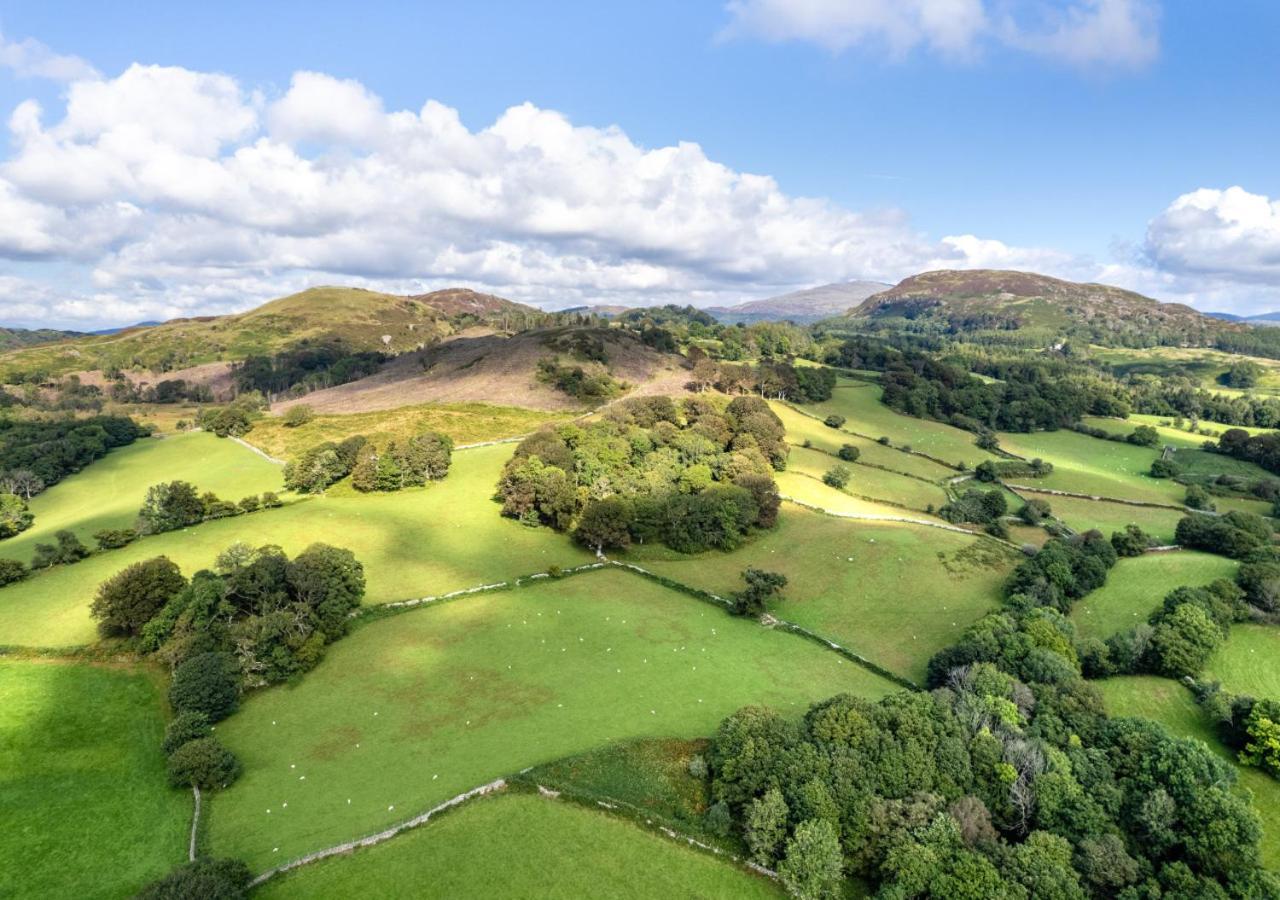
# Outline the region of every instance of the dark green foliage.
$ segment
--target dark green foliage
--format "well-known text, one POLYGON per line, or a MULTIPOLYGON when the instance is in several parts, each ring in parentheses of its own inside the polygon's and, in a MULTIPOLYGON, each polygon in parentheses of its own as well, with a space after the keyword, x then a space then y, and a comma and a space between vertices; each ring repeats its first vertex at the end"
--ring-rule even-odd
POLYGON ((1247 562, 1241 565, 1236 574, 1236 583, 1244 591, 1246 603, 1266 613, 1280 612, 1280 562, 1269 559, 1255 562, 1247 562))
POLYGON ((90 551, 71 530, 64 529, 55 532, 55 544, 36 543, 30 568, 37 569, 57 565, 74 563, 88 556, 90 551))
POLYGON ((975 468, 974 475, 978 481, 990 483, 1010 478, 1020 478, 1024 477, 1035 478, 1045 477, 1052 473, 1054 467, 1040 458, 1036 458, 1029 461, 1015 460, 984 461, 975 468))
POLYGON ((1126 442, 1140 446, 1153 447, 1159 443, 1159 435, 1157 431, 1154 427, 1146 425, 1139 425, 1126 438, 1126 442))
POLYGON ((1152 462, 1149 473, 1151 477, 1160 479, 1173 478, 1180 474, 1181 470, 1179 466, 1171 459, 1162 457, 1157 459, 1152 462))
POLYGON ((0 538, 11 537, 29 528, 34 521, 34 515, 29 512, 27 505, 23 498, 13 493, 0 493, 0 538))
POLYGON ((262 508, 277 508, 282 507, 283 503, 276 493, 268 491, 261 494, 261 504, 262 508))
POLYGON ((562 365, 556 358, 545 358, 538 361, 537 376, 539 380, 578 400, 586 402, 599 402, 612 398, 620 392, 622 385, 614 379, 603 365, 597 362, 590 365, 562 365))
POLYGON ((572 535, 578 542, 600 554, 606 549, 626 549, 631 543, 632 508, 630 503, 623 498, 614 497, 588 502, 572 535))
POLYGON ((170 703, 176 711, 202 713, 212 722, 217 722, 237 709, 240 693, 241 673, 234 656, 227 652, 208 652, 193 656, 178 666, 174 673, 169 692, 170 703))
POLYGON ((1190 509, 1205 511, 1211 511, 1216 507, 1206 490, 1201 486, 1196 484, 1192 484, 1187 487, 1184 503, 1190 509))
POLYGON ((248 894, 248 886, 252 876, 248 866, 239 860, 200 859, 184 864, 163 878, 148 885, 138 894, 136 900, 243 900, 248 894))
MULTIPOLYGON (((323 342, 305 342, 270 356, 256 355, 247 357, 233 372, 239 391, 257 391, 268 397, 301 396, 312 391, 343 384, 375 373, 387 358, 383 353, 355 350, 342 340, 328 340, 323 342)), ((292 425, 288 420, 294 409, 310 409, 304 406, 294 406, 285 415, 285 425, 292 425)))
POLYGON ((313 408, 305 404, 298 404, 289 408, 284 414, 281 419, 282 423, 285 427, 294 428, 299 427, 308 423, 314 419, 314 412, 313 408))
POLYGON ((1280 433, 1272 431, 1253 436, 1241 429, 1228 429, 1219 437, 1216 447, 1216 451, 1235 458, 1253 462, 1272 473, 1280 473, 1280 433))
POLYGON ((1019 518, 1028 525, 1039 525, 1047 518, 1051 517, 1052 513, 1050 504, 1045 500, 1034 498, 1025 503, 1020 509, 1018 513, 1019 518))
POLYGON ((734 595, 732 608, 735 615, 757 618, 766 611, 767 603, 779 593, 788 583, 785 575, 749 567, 743 573, 743 578, 747 585, 745 589, 734 595))
POLYGON ((985 490, 969 488, 939 510, 939 516, 952 523, 967 522, 982 524, 991 524, 1007 513, 1007 501, 1003 493, 998 489, 985 490))
POLYGON ((1047 542, 1036 555, 1022 562, 1011 574, 1005 586, 1006 597, 1021 597, 1028 603, 1038 606, 1051 606, 1067 612, 1074 601, 1104 584, 1107 570, 1116 562, 1116 551, 1097 531, 1091 531, 1071 539, 1054 538, 1047 542))
POLYGON ((13 473, 20 472, 32 476, 23 480, 34 489, 19 491, 26 496, 57 483, 66 475, 79 471, 114 448, 128 445, 149 432, 129 418, 114 416, 94 416, 87 418, 71 418, 39 421, 10 418, 0 419, 0 471, 13 473))
POLYGON ((746 473, 734 478, 733 484, 748 491, 756 505, 757 513, 754 523, 759 528, 771 528, 776 524, 781 502, 781 497, 776 483, 770 475, 761 473, 746 473))
POLYGON ((188 584, 178 567, 166 557, 162 556, 130 565, 100 585, 91 608, 91 613, 98 621, 99 631, 105 636, 138 636, 148 622, 177 594, 188 584))
POLYGON ((413 486, 423 486, 430 481, 445 478, 451 464, 452 440, 447 436, 432 432, 425 432, 404 442, 394 442, 381 452, 368 445, 363 446, 351 471, 352 486, 361 491, 394 491, 413 486))
POLYGON ((166 727, 162 748, 166 754, 171 754, 185 744, 191 741, 210 736, 210 727, 208 718, 204 713, 196 712, 183 712, 175 716, 166 727))
POLYGON ((131 527, 122 529, 104 529, 94 533, 93 537, 99 550, 119 549, 133 542, 138 536, 137 531, 131 527))
POLYGON ((839 429, 842 428, 846 421, 846 417, 837 414, 833 414, 827 416, 824 420, 824 424, 828 427, 835 429, 839 429))
POLYGON ((1111 544, 1119 557, 1136 557, 1141 555, 1150 547, 1154 545, 1153 539, 1148 535, 1136 524, 1128 524, 1123 531, 1115 532, 1111 535, 1111 544))
POLYGON ((823 482, 829 486, 839 489, 843 489, 849 482, 852 475, 851 469, 847 466, 840 464, 835 465, 823 475, 823 482))
POLYGON ((666 508, 666 526, 664 540, 672 548, 685 553, 695 553, 710 549, 731 550, 741 545, 751 525, 756 521, 759 511, 749 490, 733 485, 715 485, 695 494, 685 494, 672 497, 666 508))
POLYGON ((28 568, 21 561, 3 558, 0 558, 0 586, 11 584, 24 579, 30 574, 28 568))
POLYGON ((1249 361, 1240 361, 1232 364, 1227 371, 1219 379, 1222 384, 1237 389, 1246 389, 1255 387, 1265 370, 1257 364, 1249 361))
POLYGON ((206 790, 216 790, 225 788, 235 781, 240 772, 240 765, 235 756, 213 737, 201 737, 184 743, 171 753, 168 760, 167 768, 169 783, 175 787, 194 786, 206 790))
POLYGON ((176 480, 155 485, 149 488, 143 506, 139 512, 137 530, 144 534, 154 534, 181 529, 202 522, 205 516, 205 505, 193 484, 184 481, 176 480))
POLYGON ((860 449, 853 445, 843 444, 837 454, 840 459, 847 462, 856 462, 860 456, 860 449))
POLYGON ((836 824, 826 820, 807 820, 796 826, 794 834, 787 843, 785 856, 778 870, 780 879, 792 896, 806 900, 822 900, 841 897, 843 859, 836 824))
POLYGON ((1220 517, 1198 514, 1188 516, 1180 520, 1175 531, 1175 540, 1183 546, 1215 553, 1238 559, 1243 558, 1272 542, 1272 529, 1264 518, 1250 513, 1231 511, 1220 517))
POLYGON ((340 446, 328 441, 305 451, 297 458, 287 463, 284 469, 284 481, 286 488, 302 493, 322 493, 325 488, 350 474, 355 464, 354 456, 340 450, 340 446))
POLYGON ((319 632, 330 642, 347 633, 348 613, 359 606, 365 590, 365 580, 363 568, 350 550, 318 543, 310 545, 287 566, 286 579, 291 596, 314 611, 319 632))
POLYGON ((261 502, 258 496, 254 495, 250 495, 242 499, 238 504, 239 510, 243 513, 250 513, 259 510, 261 506, 261 502))

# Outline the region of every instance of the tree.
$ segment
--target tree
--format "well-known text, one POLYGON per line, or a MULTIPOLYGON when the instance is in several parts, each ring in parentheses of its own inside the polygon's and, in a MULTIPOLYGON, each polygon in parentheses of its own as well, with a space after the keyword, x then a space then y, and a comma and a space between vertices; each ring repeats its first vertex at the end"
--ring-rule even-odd
POLYGON ((175 787, 194 786, 206 790, 215 790, 225 788, 235 781, 240 772, 240 765, 235 756, 214 737, 202 737, 188 741, 177 748, 169 757, 167 770, 170 784, 175 787))
POLYGON ((1135 445, 1149 447, 1155 446, 1159 441, 1159 435, 1157 431, 1154 427, 1147 425, 1138 425, 1126 438, 1127 442, 1135 445))
POLYGON ((327 442, 309 449, 296 459, 286 464, 284 472, 284 481, 286 488, 302 493, 322 493, 326 487, 345 476, 350 470, 350 466, 346 466, 332 443, 327 442))
POLYGON ((837 455, 842 460, 846 462, 856 462, 860 456, 860 449, 854 445, 848 444, 843 444, 838 451, 837 455))
POLYGON ((11 537, 29 528, 34 520, 34 515, 29 512, 26 502, 21 497, 14 493, 0 493, 0 538, 11 537))
POLYGON ((834 429, 840 429, 846 422, 846 417, 836 414, 830 414, 824 420, 824 425, 834 429))
POLYGON ((829 486, 839 489, 843 489, 850 481, 852 473, 849 467, 842 464, 838 464, 829 470, 823 475, 823 482, 829 486))
POLYGON ((6 489, 15 494, 19 494, 28 501, 36 494, 44 490, 46 486, 44 481, 33 472, 27 469, 17 469, 6 474, 2 480, 6 489))
POLYGON ((785 575, 749 567, 743 573, 743 577, 747 584, 746 588, 733 596, 733 611, 735 615, 758 618, 765 612, 767 604, 786 584, 788 580, 785 575))
POLYGON ((1258 766, 1274 777, 1280 778, 1280 723, 1266 715, 1260 705, 1255 707, 1246 721, 1245 730, 1248 741, 1239 755, 1240 763, 1258 766))
POLYGON ((314 610, 318 618, 319 629, 328 640, 334 640, 346 633, 348 622, 348 613, 358 607, 364 595, 366 584, 363 568, 350 550, 315 542, 289 563, 286 576, 290 591, 297 600, 314 610))
POLYGON ((1187 487, 1185 499, 1185 504, 1188 508, 1196 510, 1210 511, 1214 509, 1214 504, 1206 490, 1201 485, 1193 484, 1187 487))
POLYGON ((27 577, 29 571, 26 566, 21 561, 9 559, 0 558, 0 586, 6 585, 20 581, 27 577))
POLYGON ((745 821, 744 834, 752 858, 757 864, 771 868, 775 863, 778 851, 787 832, 788 809, 781 792, 776 788, 772 788, 761 797, 754 799, 748 807, 745 821))
POLYGON ((138 535, 136 530, 131 528, 123 529, 104 529, 94 533, 93 537, 100 550, 120 549, 136 539, 138 535))
POLYGON ((205 512, 205 506, 193 484, 181 480, 158 484, 149 488, 138 518, 138 531, 144 534, 155 534, 184 528, 202 522, 205 512))
POLYGON ((400 466, 404 473, 406 484, 420 486, 428 482, 444 479, 450 469, 453 440, 446 435, 434 432, 425 432, 412 438, 400 448, 399 457, 400 466))
POLYGON ((843 872, 843 857, 835 827, 827 820, 809 820, 800 823, 786 846, 786 854, 778 870, 779 877, 792 895, 803 900, 822 900, 839 897, 843 872))
POLYGON ((184 864, 160 879, 145 886, 137 896, 137 900, 214 900, 244 900, 248 895, 248 886, 252 876, 248 866, 240 860, 220 859, 198 859, 184 864))
POLYGON ((45 568, 53 565, 74 563, 88 556, 90 551, 71 530, 63 529, 55 532, 55 544, 37 543, 31 564, 32 569, 45 568))
POLYGON ((1111 535, 1110 541, 1118 556, 1130 558, 1140 556, 1153 544, 1152 540, 1138 525, 1130 523, 1123 531, 1115 532, 1111 535))
POLYGON ((1171 459, 1159 458, 1152 462, 1149 474, 1154 478, 1164 479, 1176 477, 1181 471, 1180 467, 1171 459))
POLYGON ((161 749, 167 754, 171 754, 188 742, 209 736, 210 728, 208 717, 202 712, 183 712, 175 716, 166 727, 161 749))
POLYGON ((289 408, 284 414, 282 418, 282 423, 285 427, 294 428, 304 425, 312 421, 315 415, 313 408, 305 404, 299 404, 289 408))
POLYGON ((210 722, 220 721, 237 708, 239 699, 241 676, 235 659, 231 654, 223 652, 209 652, 195 655, 178 666, 174 673, 169 692, 170 703, 178 712, 202 712, 210 722))
POLYGON ((186 586, 187 582, 177 565, 163 556, 130 565, 101 584, 91 607, 91 615, 98 620, 99 631, 105 636, 138 636, 148 622, 175 596, 186 586))
POLYGON ((631 505, 622 498, 614 497, 589 502, 584 511, 574 532, 574 538, 580 543, 596 552, 597 556, 602 556, 605 549, 624 549, 630 546, 631 540, 630 527, 632 519, 631 505))
POLYGON ((1210 656, 1223 640, 1222 630, 1201 607, 1192 603, 1182 603, 1155 625, 1149 649, 1155 667, 1160 673, 1176 678, 1198 675, 1210 656))

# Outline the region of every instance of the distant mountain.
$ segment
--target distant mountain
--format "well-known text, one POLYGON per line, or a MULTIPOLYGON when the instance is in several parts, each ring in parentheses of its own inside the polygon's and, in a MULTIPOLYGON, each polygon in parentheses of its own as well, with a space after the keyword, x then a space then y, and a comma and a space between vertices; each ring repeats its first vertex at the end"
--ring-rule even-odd
POLYGON ((12 350, 0 357, 0 371, 11 374, 37 369, 51 375, 113 367, 167 372, 212 362, 234 362, 253 355, 272 353, 302 342, 340 344, 352 350, 377 350, 395 355, 427 346, 472 325, 484 325, 502 330, 519 330, 548 319, 545 312, 495 296, 459 288, 412 296, 390 295, 358 288, 315 287, 238 314, 177 319, 155 325, 134 327, 93 335, 75 335, 56 344, 12 350))
POLYGON ((942 270, 911 276, 890 289, 874 295, 848 315, 853 318, 881 323, 885 327, 905 327, 913 331, 932 330, 956 334, 1020 332, 1018 338, 1025 342, 1053 342, 1070 338, 1102 342, 1119 341, 1138 346, 1169 340, 1201 345, 1217 334, 1246 327, 1204 315, 1186 305, 1161 302, 1134 292, 1101 284, 1071 282, 1032 273, 1001 270, 942 270))
POLYGON ((153 320, 135 323, 131 325, 95 330, 87 333, 91 335, 113 335, 136 328, 150 327, 161 323, 160 321, 153 320))
POLYGON ((620 305, 584 305, 556 310, 555 312, 584 315, 595 315, 605 319, 613 318, 629 311, 631 307, 620 305))
POLYGON ((1272 312, 1248 316, 1243 316, 1221 312, 1207 312, 1205 315, 1226 321, 1265 326, 1275 326, 1280 325, 1280 312, 1272 312))
POLYGON ((760 321, 792 321, 798 324, 808 324, 844 314, 856 307, 869 297, 891 286, 885 283, 865 281, 855 281, 829 284, 793 292, 775 297, 745 302, 729 307, 709 307, 705 310, 722 322, 747 324, 760 321))
POLYGON ((0 352, 14 349, 59 341, 82 336, 81 332, 55 330, 51 329, 34 329, 12 328, 0 326, 0 352))

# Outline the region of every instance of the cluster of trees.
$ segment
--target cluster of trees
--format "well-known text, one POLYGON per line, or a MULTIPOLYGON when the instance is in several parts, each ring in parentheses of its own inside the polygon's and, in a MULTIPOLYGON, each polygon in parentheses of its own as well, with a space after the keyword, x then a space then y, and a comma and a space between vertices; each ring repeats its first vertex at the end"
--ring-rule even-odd
POLYGON ((37 421, 0 418, 0 469, 11 492, 22 494, 27 498, 58 482, 67 475, 81 470, 113 449, 130 444, 150 432, 126 416, 95 416, 86 418, 67 418, 37 421))
POLYGON ((1204 389, 1199 382, 1186 376, 1165 374, 1151 375, 1128 376, 1125 384, 1135 412, 1169 417, 1176 427, 1182 428, 1184 416, 1190 431, 1200 431, 1198 424, 1201 420, 1225 424, 1272 428, 1280 426, 1280 401, 1273 397, 1215 393, 1204 389))
POLYGON ((556 357, 546 357, 537 362, 537 379, 576 399, 585 402, 602 402, 617 396, 624 386, 612 377, 607 368, 599 362, 574 363, 562 364, 556 357))
POLYGON ((1028 461, 1018 460, 988 460, 981 463, 974 469, 974 476, 979 482, 992 483, 1008 478, 1023 477, 1039 478, 1049 476, 1053 471, 1053 465, 1039 458, 1028 461))
POLYGON ((698 391, 712 389, 731 395, 754 393, 767 397, 805 403, 822 402, 831 399, 836 379, 835 372, 826 368, 794 365, 794 358, 789 357, 781 360, 765 359, 756 364, 717 362, 695 347, 690 349, 688 356, 691 367, 689 386, 698 391))
POLYGON ((261 393, 255 392, 242 394, 230 403, 221 406, 207 407, 199 410, 195 418, 197 426, 220 437, 241 437, 249 432, 268 404, 261 393))
POLYGON ((1264 518, 1255 514, 1238 511, 1231 511, 1221 516, 1201 514, 1191 514, 1179 521, 1175 531, 1175 540, 1182 546, 1215 553, 1237 559, 1244 558, 1273 543, 1273 526, 1264 518))
POLYGON ((818 899, 843 896, 843 876, 861 876, 878 888, 877 896, 932 898, 1243 897, 1274 896, 1280 885, 1259 863, 1259 818, 1234 790, 1235 771, 1198 741, 1173 738, 1159 724, 1137 719, 1107 720, 1097 691, 1078 678, 1062 683, 1019 679, 986 662, 955 667, 932 693, 900 693, 876 702, 845 694, 812 706, 799 722, 762 708, 744 708, 721 723, 708 753, 716 815, 728 813, 756 863, 775 868, 793 896, 818 899))
POLYGON ((1233 428, 1225 431, 1212 449, 1227 456, 1252 462, 1272 473, 1280 474, 1280 432, 1267 432, 1256 435, 1251 435, 1242 429, 1233 428))
POLYGON ((34 521, 34 515, 29 511, 26 500, 15 493, 0 493, 0 539, 10 537, 20 533, 30 527, 34 521))
POLYGON ((211 492, 200 493, 194 485, 182 480, 174 480, 149 487, 131 536, 128 530, 109 530, 97 533, 101 549, 109 549, 129 543, 138 534, 155 534, 182 529, 205 521, 253 512, 263 508, 280 507, 283 503, 273 491, 244 498, 237 503, 221 499, 211 492))
POLYGON ((111 383, 108 389, 108 395, 112 401, 119 403, 154 403, 158 404, 188 402, 207 403, 213 402, 215 398, 212 389, 209 385, 180 378, 163 379, 153 384, 137 385, 118 369, 103 373, 111 383))
POLYGON ((314 391, 353 381, 376 373, 388 357, 381 352, 356 350, 341 340, 319 343, 303 342, 273 355, 256 355, 248 357, 233 370, 234 383, 239 392, 256 391, 269 398, 296 397, 314 391))
POLYGON ((702 397, 689 397, 679 406, 668 397, 634 398, 611 408, 602 421, 541 430, 520 442, 496 489, 504 514, 527 523, 573 532, 578 541, 594 549, 624 548, 634 542, 662 541, 682 552, 736 548, 753 526, 772 527, 780 502, 771 472, 784 467, 788 451, 781 422, 760 397, 738 397, 726 404, 702 397))
POLYGON ((1248 695, 1234 695, 1222 689, 1218 683, 1195 682, 1194 688, 1198 700, 1213 722, 1223 743, 1236 752, 1237 758, 1242 764, 1256 766, 1274 778, 1280 778, 1280 701, 1273 699, 1258 699, 1248 695))
POLYGON ((997 523, 1008 511, 1007 501, 1002 491, 998 489, 983 490, 976 488, 970 488, 961 493, 939 509, 938 514, 948 522, 957 523, 964 522, 987 525, 997 523))
POLYGON ((380 451, 364 435, 356 435, 337 443, 325 442, 310 448, 286 465, 284 471, 285 487, 300 493, 321 493, 329 486, 350 475, 353 487, 363 492, 400 490, 407 487, 422 486, 445 477, 450 469, 453 441, 446 435, 428 431, 404 440, 394 441, 380 451))

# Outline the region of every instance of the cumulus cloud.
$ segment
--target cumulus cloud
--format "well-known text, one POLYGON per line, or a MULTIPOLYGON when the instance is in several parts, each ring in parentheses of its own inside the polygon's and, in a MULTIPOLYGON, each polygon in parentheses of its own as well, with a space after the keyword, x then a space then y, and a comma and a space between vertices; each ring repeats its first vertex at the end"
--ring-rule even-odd
POLYGON ((98 78, 98 73, 90 64, 76 56, 58 54, 40 42, 30 38, 17 41, 10 40, 0 33, 0 66, 8 69, 20 78, 37 78, 65 82, 98 78))
POLYGON ((1157 265, 1174 273, 1224 278, 1234 281, 1280 284, 1280 200, 1249 192, 1238 186, 1223 190, 1204 188, 1181 195, 1150 222, 1146 238, 1146 252, 1157 265))
POLYGON ((1159 52, 1158 11, 1154 0, 732 0, 725 6, 731 20, 722 33, 725 38, 756 38, 774 42, 797 41, 813 43, 835 53, 863 45, 881 46, 897 59, 920 47, 950 58, 974 58, 988 45, 1001 45, 1082 68, 1142 67, 1153 61, 1159 52))

